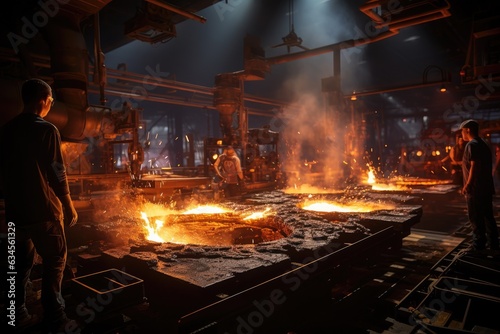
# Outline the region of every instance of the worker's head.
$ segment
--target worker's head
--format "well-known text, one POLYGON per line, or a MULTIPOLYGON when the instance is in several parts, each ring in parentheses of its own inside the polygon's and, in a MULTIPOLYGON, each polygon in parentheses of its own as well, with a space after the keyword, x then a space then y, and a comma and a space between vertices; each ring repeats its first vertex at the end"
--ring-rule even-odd
POLYGON ((470 119, 461 123, 460 128, 462 132, 462 136, 465 141, 468 141, 472 139, 477 136, 478 136, 479 130, 479 125, 477 121, 470 119))
POLYGON ((229 156, 234 156, 236 153, 233 147, 232 146, 228 146, 226 149, 226 154, 229 156))
POLYGON ((54 102, 52 95, 52 90, 50 86, 44 81, 40 79, 33 78, 25 81, 22 86, 21 93, 22 99, 25 107, 36 113, 42 117, 45 117, 48 113, 54 102))

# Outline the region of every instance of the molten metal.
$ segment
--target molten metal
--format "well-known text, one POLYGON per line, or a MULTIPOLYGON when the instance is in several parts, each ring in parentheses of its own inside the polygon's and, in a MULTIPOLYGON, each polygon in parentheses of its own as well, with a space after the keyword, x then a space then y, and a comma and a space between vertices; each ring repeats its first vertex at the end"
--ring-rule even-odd
POLYGON ((366 183, 370 185, 371 185, 371 189, 377 191, 408 191, 412 189, 410 188, 400 184, 396 184, 392 182, 388 183, 377 183, 377 179, 375 175, 374 169, 371 167, 369 167, 369 171, 367 173, 367 178, 365 182, 366 183))
POLYGON ((217 214, 229 212, 229 211, 221 207, 217 206, 204 205, 204 206, 195 207, 195 208, 183 212, 183 214, 217 214))
POLYGON ((338 203, 326 201, 317 201, 319 202, 308 203, 302 204, 302 209, 310 211, 323 212, 358 212, 362 213, 375 211, 380 210, 393 210, 396 206, 392 204, 370 203, 358 201, 354 201, 349 203, 338 203))
POLYGON ((162 238, 158 233, 158 232, 161 228, 163 225, 163 221, 159 220, 155 220, 155 224, 153 225, 146 214, 147 213, 141 212, 142 219, 144 220, 144 226, 148 232, 148 234, 147 239, 152 241, 161 242, 165 242, 162 238))
POLYGON ((151 224, 151 216, 144 212, 140 212, 147 240, 157 242, 167 242, 184 244, 220 245, 254 243, 279 239, 287 235, 278 221, 272 218, 265 218, 271 214, 269 207, 263 211, 243 214, 236 214, 223 207, 210 205, 203 205, 181 212, 169 212, 164 214, 163 220, 155 219, 155 224, 151 224))

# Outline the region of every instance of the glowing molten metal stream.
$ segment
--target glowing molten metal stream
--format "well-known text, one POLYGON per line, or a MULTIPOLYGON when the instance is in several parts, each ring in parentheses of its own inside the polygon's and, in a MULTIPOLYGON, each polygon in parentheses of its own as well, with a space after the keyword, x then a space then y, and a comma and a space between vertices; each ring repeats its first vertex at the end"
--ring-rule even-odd
POLYGON ((404 186, 391 184, 381 183, 377 183, 376 177, 373 168, 370 167, 369 171, 367 173, 367 178, 366 183, 370 184, 372 190, 381 191, 393 191, 408 190, 410 189, 404 186))
POLYGON ((368 172, 367 179, 367 183, 372 185, 375 184, 376 180, 374 171, 371 167, 370 170, 368 172))
POLYGON ((153 241, 160 242, 164 242, 163 238, 159 236, 158 232, 162 227, 163 226, 164 222, 160 220, 156 220, 154 225, 150 222, 148 217, 145 212, 141 212, 141 215, 144 221, 144 226, 148 232, 148 234, 147 239, 153 241))

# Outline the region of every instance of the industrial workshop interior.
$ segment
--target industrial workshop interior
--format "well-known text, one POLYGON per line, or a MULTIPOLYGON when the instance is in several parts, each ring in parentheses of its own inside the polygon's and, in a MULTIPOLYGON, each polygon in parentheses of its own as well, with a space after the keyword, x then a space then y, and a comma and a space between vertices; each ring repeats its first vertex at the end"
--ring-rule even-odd
MULTIPOLYGON (((62 287, 66 314, 77 323, 65 333, 213 333, 230 334, 393 333, 500 333, 500 252, 493 250, 476 251, 472 246, 473 229, 469 221, 463 186, 462 160, 453 153, 463 141, 461 123, 472 118, 479 123, 479 135, 489 145, 493 165, 500 145, 500 13, 495 1, 407 0, 31 0, 10 2, 2 11, 2 42, 0 46, 1 126, 22 112, 21 86, 28 78, 39 78, 50 84, 55 102, 45 119, 59 129, 64 163, 78 222, 65 230, 68 252, 62 287), (232 149, 240 161, 242 175, 234 185, 219 170, 219 162, 232 149)), ((30 313, 41 316, 42 262, 38 254, 28 280, 26 305, 30 313)), ((495 219, 500 222, 500 176, 494 164, 492 170, 497 195, 492 195, 495 219)), ((7 253, 7 224, 2 191, 0 205, 2 251, 7 253)), ((45 333, 41 321, 17 332, 45 333)), ((6 284, 2 284, 2 312, 7 312, 6 284)), ((3 273, 8 273, 6 255, 3 273)))

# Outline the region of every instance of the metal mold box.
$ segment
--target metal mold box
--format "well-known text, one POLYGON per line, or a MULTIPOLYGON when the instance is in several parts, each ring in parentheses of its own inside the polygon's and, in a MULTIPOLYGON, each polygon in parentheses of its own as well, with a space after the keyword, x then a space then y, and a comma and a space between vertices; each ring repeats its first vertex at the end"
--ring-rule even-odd
POLYGON ((144 289, 144 284, 143 280, 117 269, 110 269, 98 272, 78 277, 72 279, 73 283, 73 295, 80 305, 84 307, 93 308, 103 313, 141 303, 145 300, 144 289), (96 309, 94 305, 100 306, 96 309))

